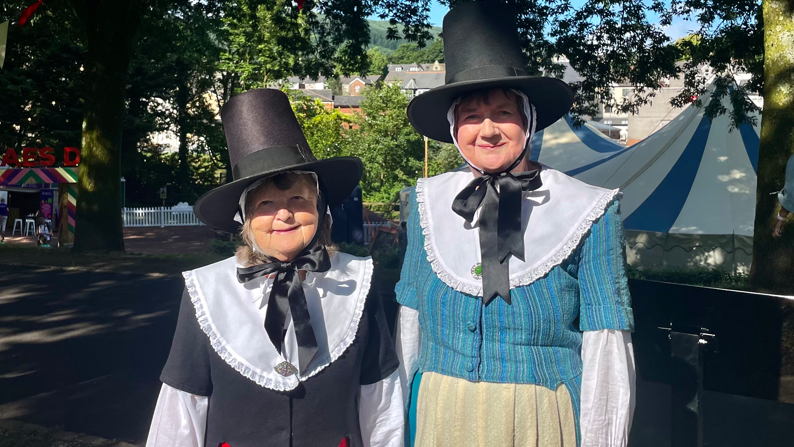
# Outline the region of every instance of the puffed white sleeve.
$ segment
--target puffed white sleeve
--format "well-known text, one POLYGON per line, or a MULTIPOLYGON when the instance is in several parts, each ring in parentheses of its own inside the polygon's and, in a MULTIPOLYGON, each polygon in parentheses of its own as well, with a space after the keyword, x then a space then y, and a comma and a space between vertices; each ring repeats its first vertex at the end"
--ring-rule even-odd
POLYGON ((359 419, 364 447, 403 447, 404 419, 402 389, 399 371, 395 370, 390 376, 376 383, 368 385, 362 385, 359 403, 359 419))
POLYGON ((401 306, 398 316, 398 322, 395 336, 396 340, 396 347, 397 355, 400 361, 399 371, 403 390, 403 399, 407 402, 411 379, 417 367, 417 361, 421 348, 422 336, 419 321, 419 314, 417 310, 405 306, 401 306))
POLYGON ((158 398, 146 444, 146 447, 203 447, 206 426, 208 406, 208 397, 191 394, 174 388, 166 384, 163 384, 158 398))
POLYGON ((626 331, 607 329, 596 331, 584 331, 582 351, 583 369, 581 390, 580 425, 582 439, 581 447, 623 447, 627 446, 635 405, 635 367, 631 333, 626 331))

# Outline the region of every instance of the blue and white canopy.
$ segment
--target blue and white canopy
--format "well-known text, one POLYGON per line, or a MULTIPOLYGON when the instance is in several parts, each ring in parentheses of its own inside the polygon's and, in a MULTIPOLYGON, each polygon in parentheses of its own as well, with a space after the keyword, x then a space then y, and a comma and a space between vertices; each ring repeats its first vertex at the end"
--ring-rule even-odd
MULTIPOLYGON (((588 183, 608 188, 620 188, 623 193, 621 211, 627 233, 628 258, 631 264, 645 267, 664 266, 687 267, 720 267, 732 270, 743 270, 749 267, 751 259, 759 144, 760 116, 756 115, 756 125, 744 124, 732 129, 730 114, 732 107, 728 94, 721 100, 727 112, 711 120, 703 113, 715 87, 711 86, 702 98, 702 108, 691 105, 665 127, 634 146, 628 148, 614 147, 593 138, 592 132, 580 137, 577 145, 545 135, 538 145, 540 161, 588 183)), ((554 126, 566 123, 562 120, 554 126)))
POLYGON ((587 123, 577 128, 573 124, 571 116, 566 116, 545 129, 538 132, 534 135, 530 145, 530 158, 588 183, 597 185, 600 180, 598 167, 624 154, 630 149, 618 144, 587 123))

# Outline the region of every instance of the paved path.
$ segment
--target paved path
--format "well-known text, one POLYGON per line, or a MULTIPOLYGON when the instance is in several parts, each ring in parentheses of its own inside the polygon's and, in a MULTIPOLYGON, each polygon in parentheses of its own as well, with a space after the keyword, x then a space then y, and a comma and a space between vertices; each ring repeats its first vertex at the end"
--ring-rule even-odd
POLYGON ((0 419, 13 419, 52 427, 59 426, 65 430, 136 443, 144 442, 160 385, 158 377, 169 351, 183 285, 180 278, 57 270, 44 270, 0 265, 0 419))
MULTIPOLYGON (((128 253, 155 254, 203 254, 208 252, 210 247, 210 241, 215 237, 215 233, 206 226, 187 226, 183 227, 168 227, 164 228, 154 227, 136 227, 124 229, 124 243, 128 253)), ((5 242, 9 245, 36 247, 36 241, 35 236, 10 236, 6 234, 5 242)), ((54 246, 57 242, 57 233, 52 240, 54 246)))

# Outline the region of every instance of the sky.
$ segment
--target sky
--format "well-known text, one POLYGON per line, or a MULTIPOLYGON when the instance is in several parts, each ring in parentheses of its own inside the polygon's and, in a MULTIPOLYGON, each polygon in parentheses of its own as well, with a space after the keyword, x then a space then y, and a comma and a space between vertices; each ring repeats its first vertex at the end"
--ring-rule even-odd
MULTIPOLYGON (((665 32, 673 41, 685 36, 695 29, 696 29, 696 23, 686 21, 680 18, 676 18, 670 26, 664 29, 665 32)), ((441 27, 442 25, 444 15, 448 12, 448 8, 433 0, 431 7, 430 16, 430 21, 432 25, 441 27)), ((584 0, 572 0, 573 7, 580 7, 584 2, 584 0)))

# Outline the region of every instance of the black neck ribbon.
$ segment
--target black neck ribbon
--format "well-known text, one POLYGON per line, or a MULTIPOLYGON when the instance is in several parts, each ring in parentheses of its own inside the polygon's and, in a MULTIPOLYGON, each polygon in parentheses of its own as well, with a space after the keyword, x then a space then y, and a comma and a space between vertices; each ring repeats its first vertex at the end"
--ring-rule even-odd
POLYGON ((324 246, 315 245, 310 249, 306 249, 294 259, 288 262, 275 261, 246 268, 237 268, 237 278, 240 283, 245 283, 256 278, 276 273, 271 292, 269 296, 264 325, 270 339, 278 351, 282 353, 285 335, 284 328, 287 318, 292 315, 298 345, 299 363, 299 370, 303 375, 318 350, 317 341, 312 327, 309 313, 299 274, 299 269, 308 272, 327 272, 331 267, 330 256, 324 246))
POLYGON ((507 304, 511 304, 509 269, 509 260, 511 255, 523 261, 525 251, 523 234, 521 230, 522 202, 523 192, 535 190, 542 186, 539 169, 516 173, 510 173, 526 155, 526 147, 516 161, 504 171, 497 173, 487 173, 475 168, 483 174, 469 183, 455 198, 451 209, 471 224, 478 208, 482 207, 478 221, 480 242, 483 291, 483 304, 488 305, 498 294, 507 304))

